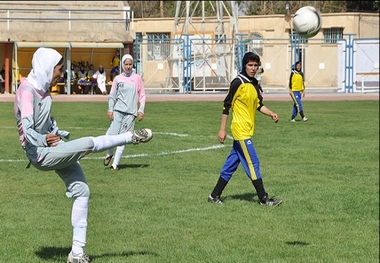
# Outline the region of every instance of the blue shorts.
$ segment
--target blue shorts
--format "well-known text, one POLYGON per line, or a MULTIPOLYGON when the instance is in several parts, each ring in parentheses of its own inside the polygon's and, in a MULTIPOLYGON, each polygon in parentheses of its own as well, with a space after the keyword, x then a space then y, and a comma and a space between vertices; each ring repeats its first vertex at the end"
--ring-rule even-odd
POLYGON ((261 178, 260 167, 260 162, 255 149, 252 138, 244 140, 233 140, 233 147, 230 153, 225 162, 220 174, 223 179, 228 182, 231 178, 233 174, 237 169, 240 163, 241 163, 245 171, 247 176, 253 181, 261 178))
POLYGON ((112 68, 110 73, 112 76, 115 72, 117 75, 119 72, 119 67, 115 67, 113 68, 112 68))
POLYGON ((79 80, 79 84, 82 85, 87 85, 88 84, 86 80, 79 80))

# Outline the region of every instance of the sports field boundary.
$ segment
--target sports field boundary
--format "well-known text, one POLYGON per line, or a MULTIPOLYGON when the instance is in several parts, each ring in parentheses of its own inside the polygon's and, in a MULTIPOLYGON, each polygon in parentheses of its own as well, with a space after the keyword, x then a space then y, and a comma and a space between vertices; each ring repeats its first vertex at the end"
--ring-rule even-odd
MULTIPOLYGON (((147 102, 166 101, 223 101, 226 95, 226 92, 220 92, 218 93, 192 93, 188 94, 170 93, 146 93, 147 102)), ((306 93, 305 96, 304 101, 327 101, 362 100, 379 100, 379 93, 375 92, 371 93, 306 93)), ((102 95, 87 95, 83 94, 71 95, 62 95, 52 95, 54 102, 72 102, 77 101, 100 102, 108 102, 108 96, 102 95)), ((264 101, 292 101, 288 93, 266 93, 264 96, 264 101)), ((15 94, 0 94, 0 102, 14 102, 15 94)))

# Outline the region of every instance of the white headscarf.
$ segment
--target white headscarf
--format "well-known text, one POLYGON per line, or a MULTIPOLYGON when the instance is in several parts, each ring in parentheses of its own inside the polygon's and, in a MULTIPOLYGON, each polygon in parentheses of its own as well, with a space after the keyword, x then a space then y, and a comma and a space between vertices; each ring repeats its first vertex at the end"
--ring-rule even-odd
POLYGON ((51 85, 52 78, 53 76, 54 68, 62 58, 61 54, 54 49, 41 47, 33 54, 32 65, 32 69, 28 75, 27 79, 41 95, 42 95, 48 91, 51 85))
POLYGON ((127 77, 129 77, 134 73, 133 70, 129 73, 126 72, 124 66, 124 62, 126 59, 130 59, 132 62, 133 65, 133 57, 129 54, 127 54, 123 56, 122 59, 122 65, 123 65, 122 67, 124 72, 127 77))

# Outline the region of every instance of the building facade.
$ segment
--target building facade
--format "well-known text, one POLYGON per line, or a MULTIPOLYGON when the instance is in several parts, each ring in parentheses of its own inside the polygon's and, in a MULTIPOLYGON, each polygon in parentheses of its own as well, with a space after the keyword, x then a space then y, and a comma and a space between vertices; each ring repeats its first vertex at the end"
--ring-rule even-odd
POLYGON ((357 13, 342 13, 322 14, 322 28, 314 38, 302 39, 292 33, 292 14, 253 16, 244 16, 186 17, 145 19, 135 19, 126 1, 0 1, 0 61, 4 61, 8 74, 9 86, 6 90, 10 93, 14 92, 21 76, 25 76, 30 70, 30 63, 33 52, 40 46, 55 47, 66 59, 68 68, 72 62, 84 61, 94 64, 96 69, 99 64, 105 65, 106 72, 111 70, 110 61, 116 49, 120 50, 122 54, 129 53, 135 56, 135 70, 141 75, 148 90, 160 92, 172 91, 185 92, 226 90, 231 80, 240 69, 242 53, 252 50, 261 56, 265 72, 262 79, 263 86, 267 89, 286 90, 291 67, 297 59, 303 62, 307 87, 316 89, 356 91, 358 82, 369 86, 378 87, 378 62, 379 14, 357 13), (372 52, 369 60, 362 60, 368 52, 372 52), (364 71, 358 70, 363 68, 362 64, 366 65, 364 71), (377 49, 377 56, 373 53, 377 49))

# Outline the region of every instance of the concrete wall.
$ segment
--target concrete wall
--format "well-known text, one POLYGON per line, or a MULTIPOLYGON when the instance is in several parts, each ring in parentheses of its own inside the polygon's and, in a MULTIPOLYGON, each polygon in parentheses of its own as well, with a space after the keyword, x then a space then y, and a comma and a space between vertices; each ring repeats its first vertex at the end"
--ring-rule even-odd
MULTIPOLYGON (((344 28, 344 34, 355 34, 355 38, 379 38, 379 14, 371 13, 330 13, 328 14, 322 14, 322 28, 319 34, 314 38, 323 38, 323 28, 341 27, 344 28)), ((249 34, 252 32, 257 32, 262 34, 263 38, 288 38, 291 27, 291 17, 284 15, 260 15, 256 16, 238 16, 238 25, 239 33, 244 34, 249 34)), ((162 18, 148 19, 135 19, 134 22, 135 32, 139 32, 144 34, 147 32, 151 33, 156 32, 173 32, 174 28, 174 18, 162 18), (151 27, 153 23, 155 26, 151 27)), ((210 31, 214 32, 216 23, 207 22, 207 21, 217 19, 214 17, 206 18, 206 23, 202 25, 201 18, 192 18, 192 24, 196 26, 198 31, 201 31, 203 26, 205 26, 205 31, 210 31)), ((224 17, 224 23, 227 31, 231 31, 231 25, 228 17, 224 17)), ((195 30, 190 28, 190 32, 195 30)))

